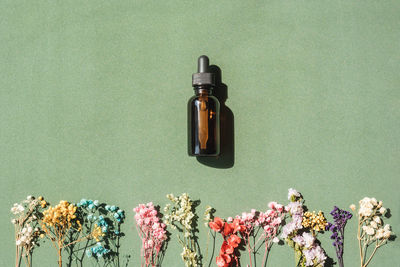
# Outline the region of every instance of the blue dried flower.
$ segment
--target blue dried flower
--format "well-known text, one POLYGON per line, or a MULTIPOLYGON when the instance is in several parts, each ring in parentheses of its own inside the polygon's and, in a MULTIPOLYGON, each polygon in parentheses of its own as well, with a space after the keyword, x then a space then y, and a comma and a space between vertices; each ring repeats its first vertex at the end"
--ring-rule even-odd
POLYGON ((81 207, 82 206, 86 206, 87 204, 87 200, 85 199, 81 199, 79 203, 81 207))
POLYGON ((88 249, 86 250, 86 254, 88 257, 95 256, 97 258, 102 258, 102 257, 110 252, 110 250, 103 247, 101 243, 99 241, 95 246, 90 249, 88 249))

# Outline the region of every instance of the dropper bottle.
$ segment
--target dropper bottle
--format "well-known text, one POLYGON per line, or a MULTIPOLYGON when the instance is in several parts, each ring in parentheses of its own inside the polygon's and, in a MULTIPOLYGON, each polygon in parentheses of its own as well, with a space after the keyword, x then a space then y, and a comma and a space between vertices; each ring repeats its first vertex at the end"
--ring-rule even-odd
POLYGON ((192 75, 192 86, 194 87, 195 95, 188 101, 188 154, 191 156, 215 156, 219 155, 220 151, 220 104, 217 98, 212 95, 212 91, 215 85, 215 79, 214 74, 209 71, 209 60, 207 56, 204 55, 199 57, 198 62, 198 72, 192 75))

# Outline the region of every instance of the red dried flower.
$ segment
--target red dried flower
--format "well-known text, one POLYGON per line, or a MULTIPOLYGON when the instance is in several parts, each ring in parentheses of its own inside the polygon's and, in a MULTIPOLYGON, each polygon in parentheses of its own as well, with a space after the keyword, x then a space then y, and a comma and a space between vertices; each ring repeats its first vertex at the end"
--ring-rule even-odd
POLYGON ((231 257, 229 255, 225 254, 222 254, 218 256, 217 255, 216 260, 217 266, 222 267, 228 267, 230 265, 231 261, 231 257))
POLYGON ((241 238, 234 234, 233 234, 229 236, 227 240, 229 245, 235 248, 238 247, 239 243, 240 245, 241 239, 241 238))
POLYGON ((235 219, 232 223, 225 222, 220 218, 216 217, 213 222, 209 223, 211 229, 222 234, 224 240, 221 247, 220 251, 220 255, 216 257, 216 262, 219 267, 227 267, 232 266, 236 261, 236 266, 239 266, 238 257, 239 252, 234 250, 238 247, 242 240, 239 236, 234 233, 243 232, 246 229, 239 219, 235 219))
POLYGON ((220 253, 223 254, 221 253, 228 254, 233 254, 234 252, 234 246, 233 246, 226 241, 223 241, 223 244, 222 244, 220 253))
POLYGON ((233 233, 234 230, 232 222, 231 224, 227 223, 226 222, 224 226, 223 233, 224 237, 228 236, 233 233))
POLYGON ((217 232, 220 232, 222 228, 223 228, 225 223, 221 218, 217 217, 215 217, 213 222, 210 222, 209 224, 210 228, 217 232))

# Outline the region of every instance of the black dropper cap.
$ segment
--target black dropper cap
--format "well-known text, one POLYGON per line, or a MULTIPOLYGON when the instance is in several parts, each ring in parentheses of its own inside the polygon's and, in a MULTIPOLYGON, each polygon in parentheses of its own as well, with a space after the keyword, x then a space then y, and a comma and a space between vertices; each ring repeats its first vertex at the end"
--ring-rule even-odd
POLYGON ((207 56, 203 55, 198 58, 198 73, 194 73, 192 76, 192 86, 195 87, 203 85, 214 86, 215 84, 215 78, 213 73, 209 72, 209 59, 207 56))

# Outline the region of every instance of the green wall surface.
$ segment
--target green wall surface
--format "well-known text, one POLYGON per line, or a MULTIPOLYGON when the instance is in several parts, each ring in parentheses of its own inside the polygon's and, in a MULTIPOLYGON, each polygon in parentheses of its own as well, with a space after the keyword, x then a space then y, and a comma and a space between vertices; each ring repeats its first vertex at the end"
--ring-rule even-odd
MULTIPOLYGON (((392 217, 384 222, 392 224, 394 233, 400 233, 400 77, 400 1, 77 1, 29 1, 3 0, 0 4, 0 130, 1 227, 0 266, 13 266, 15 252, 10 207, 30 194, 44 196, 53 204, 62 199, 76 202, 84 197, 117 204, 128 212, 123 229, 126 235, 122 242, 122 255, 131 255, 129 266, 139 266, 140 242, 135 229, 132 209, 139 203, 153 202, 162 206, 167 203, 166 194, 187 192, 192 198, 202 200, 198 209, 200 218, 206 205, 215 207, 217 215, 225 218, 252 209, 266 210, 268 202, 274 200, 287 204, 287 188, 294 187, 302 193, 310 210, 323 210, 327 216, 334 205, 344 208, 366 196, 383 200, 384 206, 391 209, 392 217), (222 70, 222 81, 228 88, 227 106, 234 113, 234 167, 216 169, 187 156, 187 101, 192 95, 191 76, 196 70, 196 59, 204 53, 222 70)), ((370 266, 399 266, 400 241, 396 240, 378 250, 370 266)), ((345 266, 359 266, 355 218, 346 227, 345 266)), ((289 246, 273 246, 267 266, 294 266, 294 254, 289 246)), ((47 241, 34 255, 34 266, 57 266, 56 252, 47 241)), ((183 266, 174 233, 162 266, 183 266)), ((336 258, 328 233, 321 236, 322 246, 332 258, 336 258)), ((203 250, 206 244, 206 229, 200 224, 200 240, 203 250)), ((222 241, 218 237, 216 245, 217 252, 222 241)), ((243 264, 248 260, 243 252, 243 264)))

